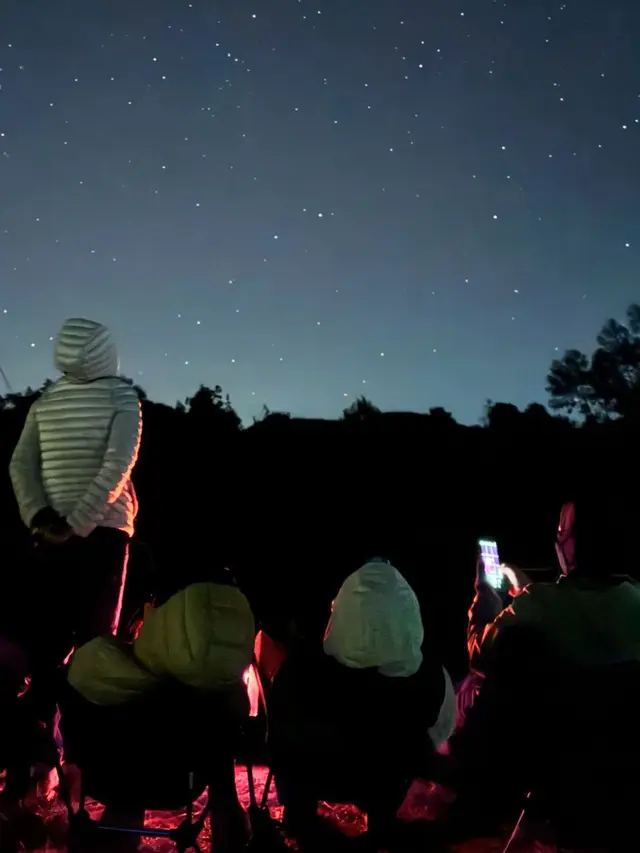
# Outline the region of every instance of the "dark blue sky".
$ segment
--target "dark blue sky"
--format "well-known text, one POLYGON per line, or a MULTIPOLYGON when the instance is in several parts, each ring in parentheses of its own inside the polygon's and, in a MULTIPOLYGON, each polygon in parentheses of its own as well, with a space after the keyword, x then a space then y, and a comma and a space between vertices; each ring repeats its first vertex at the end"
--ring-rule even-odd
POLYGON ((263 403, 298 414, 333 416, 362 392, 383 408, 424 410, 442 404, 463 421, 477 421, 486 397, 516 402, 545 401, 545 376, 551 360, 568 347, 592 348, 601 323, 639 297, 640 225, 640 6, 637 0, 511 0, 430 0, 152 0, 3 0, 0 14, 0 362, 16 389, 52 374, 50 338, 66 315, 87 315, 112 325, 121 345, 122 367, 156 398, 173 403, 203 383, 223 385, 244 418, 259 412, 263 403))

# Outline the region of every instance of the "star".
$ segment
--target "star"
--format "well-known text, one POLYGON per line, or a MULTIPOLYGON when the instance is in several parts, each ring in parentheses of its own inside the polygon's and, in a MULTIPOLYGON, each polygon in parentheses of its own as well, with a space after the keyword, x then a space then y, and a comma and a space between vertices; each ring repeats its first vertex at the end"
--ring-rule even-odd
POLYGON ((553 354, 591 340, 598 317, 616 316, 637 297, 637 132, 640 126, 633 15, 625 0, 585 0, 585 7, 487 4, 487 15, 470 6, 369 0, 365 17, 356 5, 300 2, 270 6, 268 16, 257 3, 238 3, 222 15, 193 0, 165 5, 152 25, 130 4, 120 4, 109 13, 69 0, 69 16, 55 15, 46 0, 9 4, 0 49, 0 306, 5 328, 0 362, 16 387, 36 386, 52 374, 52 333, 65 316, 96 316, 114 330, 126 376, 143 377, 149 398, 173 405, 203 385, 221 386, 248 426, 261 403, 294 415, 333 418, 364 389, 382 411, 446 409, 462 422, 477 424, 489 396, 525 407, 532 401, 548 402, 546 377, 553 354))

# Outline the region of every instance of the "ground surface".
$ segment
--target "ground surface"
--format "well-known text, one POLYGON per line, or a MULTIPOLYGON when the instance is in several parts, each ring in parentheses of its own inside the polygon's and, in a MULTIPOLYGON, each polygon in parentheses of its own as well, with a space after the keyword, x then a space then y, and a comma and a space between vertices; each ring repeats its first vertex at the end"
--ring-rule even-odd
MULTIPOLYGON (((401 816, 408 820, 433 816, 443 796, 437 790, 428 788, 424 784, 416 783, 412 788, 401 811, 401 816)), ((66 824, 64 810, 55 802, 42 813, 47 822, 51 838, 45 850, 51 852, 65 853, 65 844, 66 824)), ((347 806, 325 807, 348 835, 357 834, 364 829, 363 817, 354 808, 347 806)), ((457 853, 501 853, 506 840, 494 839, 474 842, 459 848, 457 853)), ((175 847, 166 840, 143 839, 140 846, 141 853, 173 853, 175 847)), ((149 826, 173 826, 180 817, 174 813, 147 813, 146 819, 149 826)), ((512 848, 512 853, 555 853, 555 848, 537 843, 521 843, 512 848)), ((248 787, 244 768, 238 768, 236 776, 238 790, 243 804, 248 804, 248 787)), ((258 767, 255 772, 258 799, 261 795, 266 777, 266 770, 258 767)), ((269 800, 273 812, 278 816, 279 806, 272 790, 269 800)), ((90 801, 89 808, 92 816, 98 817, 102 808, 97 804, 90 801)), ((208 840, 204 831, 202 840, 203 851, 208 851, 208 840)))

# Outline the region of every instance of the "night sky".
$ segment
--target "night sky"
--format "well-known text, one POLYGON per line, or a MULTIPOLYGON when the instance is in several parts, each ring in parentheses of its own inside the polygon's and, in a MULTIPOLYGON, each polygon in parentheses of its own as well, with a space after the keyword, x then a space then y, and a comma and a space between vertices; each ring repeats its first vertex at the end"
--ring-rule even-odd
POLYGON ((88 316, 111 325, 121 346, 121 368, 156 399, 173 403, 203 384, 221 384, 244 419, 259 413, 263 404, 299 415, 332 417, 362 393, 383 409, 421 410, 444 405, 462 422, 477 422, 487 397, 521 404, 546 400, 545 381, 550 361, 571 346, 592 350, 600 325, 638 299, 640 240, 640 6, 639 0, 511 0, 223 0, 2 0, 0 17, 0 362, 15 390, 53 376, 51 339, 66 316, 88 316))

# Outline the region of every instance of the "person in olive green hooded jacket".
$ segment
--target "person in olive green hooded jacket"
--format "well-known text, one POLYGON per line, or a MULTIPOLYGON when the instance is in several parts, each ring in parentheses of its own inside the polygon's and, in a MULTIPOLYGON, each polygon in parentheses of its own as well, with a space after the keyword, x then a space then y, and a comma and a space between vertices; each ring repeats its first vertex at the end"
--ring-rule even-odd
POLYGON ((560 574, 557 583, 523 583, 503 596, 485 582, 481 563, 477 571, 476 592, 469 614, 468 646, 474 697, 466 709, 466 717, 450 741, 451 758, 438 768, 438 780, 455 787, 458 796, 451 815, 438 827, 450 843, 493 831, 505 820, 514 820, 542 769, 543 784, 547 785, 566 743, 579 744, 579 757, 587 762, 600 760, 611 744, 608 734, 614 731, 628 758, 605 756, 605 765, 620 766, 637 762, 634 731, 627 718, 637 706, 628 698, 640 693, 640 585, 633 577, 638 565, 636 536, 637 522, 634 499, 625 500, 612 484, 600 489, 592 482, 574 500, 563 504, 555 542, 560 574), (633 690, 614 673, 630 674, 633 690))
POLYGON ((247 820, 235 790, 234 761, 240 729, 250 710, 243 678, 252 660, 255 635, 254 617, 248 601, 236 584, 233 574, 212 557, 189 558, 198 552, 195 540, 185 545, 187 560, 159 592, 155 605, 148 608, 132 643, 126 643, 113 637, 98 637, 75 651, 67 671, 68 689, 61 694, 61 730, 65 747, 65 772, 70 780, 99 776, 106 807, 102 822, 139 824, 143 818, 141 803, 165 772, 163 742, 181 736, 180 729, 187 724, 197 734, 199 758, 209 777, 216 850, 242 849, 248 838, 247 820))
POLYGON ((471 670, 483 674, 490 667, 498 646, 514 628, 530 628, 563 660, 571 664, 585 666, 640 660, 640 584, 629 575, 639 563, 631 537, 634 518, 628 518, 624 507, 598 496, 587 496, 562 506, 556 541, 556 550, 561 574, 557 583, 529 583, 516 590, 506 608, 501 596, 480 577, 476 584, 476 594, 469 613, 468 646, 471 670))

